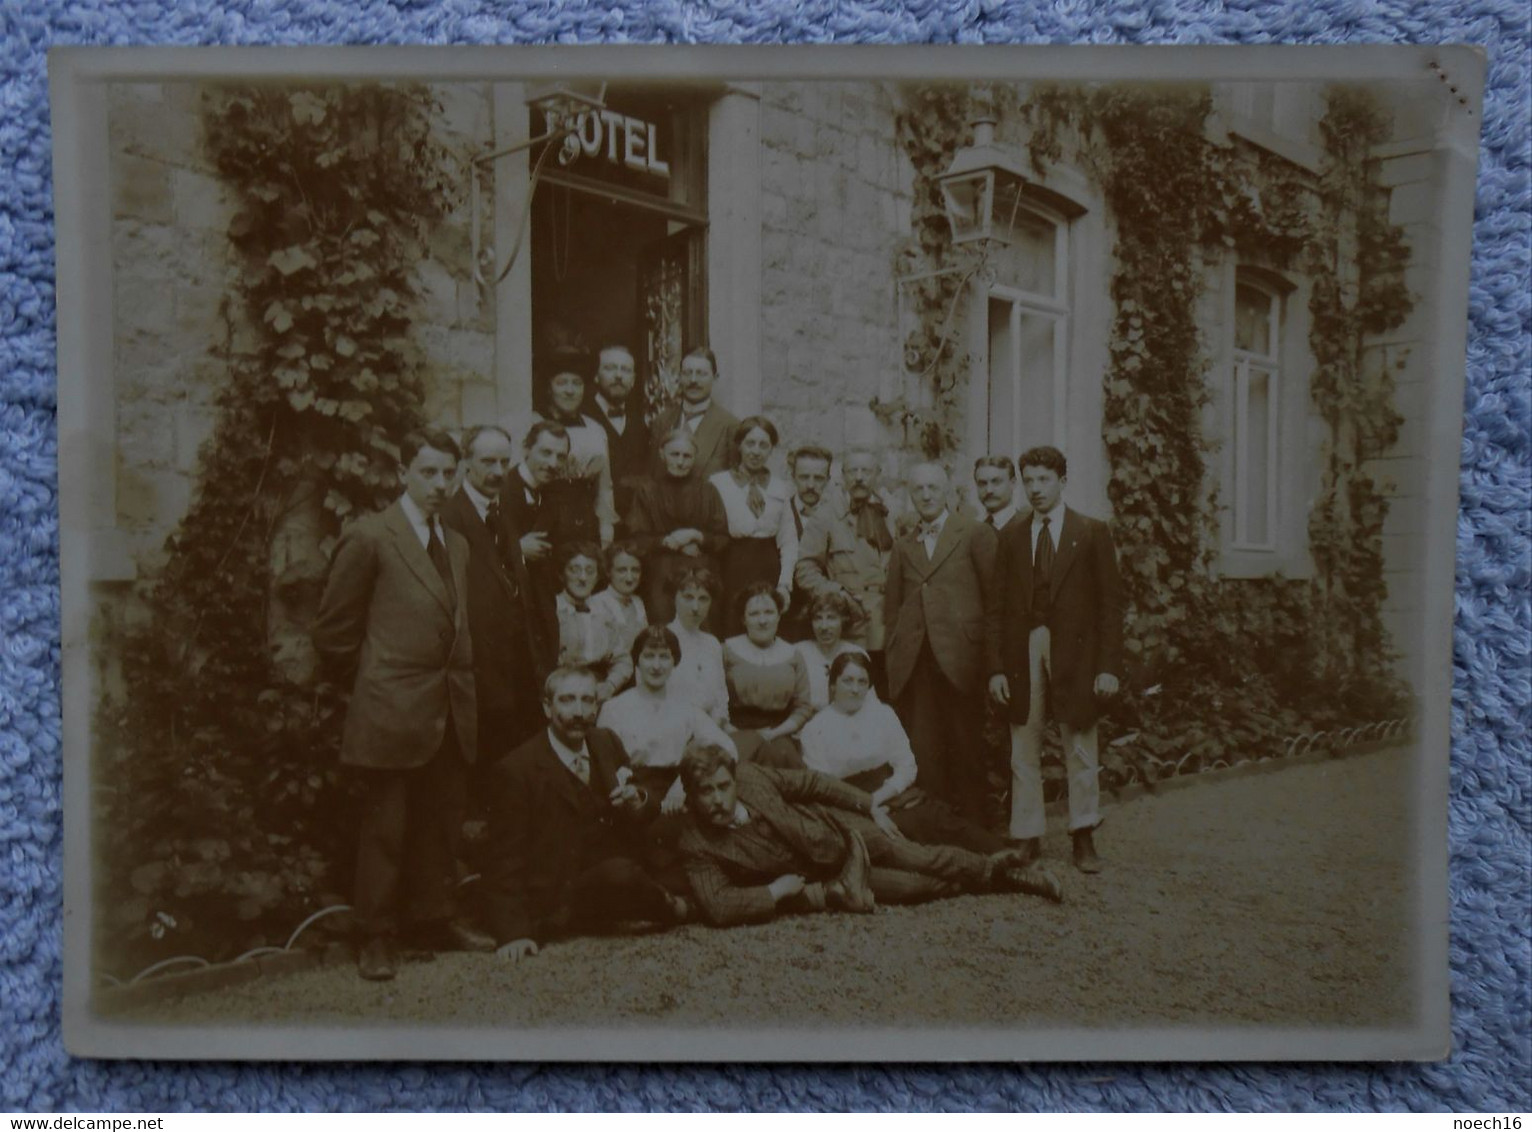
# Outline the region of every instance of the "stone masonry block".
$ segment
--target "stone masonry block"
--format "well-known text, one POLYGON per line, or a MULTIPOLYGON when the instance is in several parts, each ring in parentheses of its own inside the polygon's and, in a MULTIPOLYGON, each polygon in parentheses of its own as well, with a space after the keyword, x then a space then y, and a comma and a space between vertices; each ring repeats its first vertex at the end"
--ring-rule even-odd
POLYGON ((117 405, 117 460, 122 468, 142 471, 173 468, 176 462, 176 454, 172 406, 161 401, 138 398, 122 398, 117 405))
POLYGON ((114 322, 117 334, 159 334, 175 341, 174 285, 168 278, 144 277, 133 271, 123 273, 114 289, 114 322))
POLYGON ((161 161, 128 154, 115 154, 111 161, 114 217, 134 219, 150 223, 168 225, 173 222, 173 199, 170 167, 161 161))
POLYGON ((175 435, 175 465, 177 470, 188 473, 195 472, 199 453, 202 445, 212 433, 216 422, 216 411, 211 407, 193 403, 182 403, 174 409, 175 435))
POLYGON ((150 470, 119 467, 117 481, 117 513, 120 526, 141 528, 158 528, 167 533, 185 514, 191 498, 192 482, 190 476, 171 470, 150 470))
POLYGON ((445 265, 433 258, 425 258, 416 263, 414 274, 423 321, 448 326, 458 322, 457 281, 445 265))
POLYGON ((221 180, 210 174, 195 169, 177 168, 171 171, 171 184, 175 222, 178 228, 216 232, 221 238, 226 238, 229 222, 235 211, 234 198, 221 180))

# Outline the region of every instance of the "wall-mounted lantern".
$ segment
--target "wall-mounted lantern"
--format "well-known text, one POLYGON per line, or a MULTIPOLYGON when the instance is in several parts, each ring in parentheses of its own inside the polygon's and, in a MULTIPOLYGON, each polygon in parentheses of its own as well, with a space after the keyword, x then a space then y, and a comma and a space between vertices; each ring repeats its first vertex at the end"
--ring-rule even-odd
POLYGON ((994 140, 995 119, 986 94, 976 97, 980 109, 972 123, 973 143, 957 151, 949 168, 937 178, 942 194, 955 245, 993 239, 1009 243, 1028 181, 1019 159, 994 140))

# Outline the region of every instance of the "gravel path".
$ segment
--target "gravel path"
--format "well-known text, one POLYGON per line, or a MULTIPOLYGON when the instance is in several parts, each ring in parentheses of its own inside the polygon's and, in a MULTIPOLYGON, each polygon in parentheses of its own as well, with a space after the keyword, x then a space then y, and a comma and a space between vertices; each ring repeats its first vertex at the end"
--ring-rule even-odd
POLYGON ((1178 790, 1112 807, 1097 840, 1107 871, 1087 878, 1067 865, 1068 835, 1056 830, 1045 847, 1067 888, 1064 906, 1024 897, 968 896, 920 907, 880 909, 875 916, 816 915, 724 931, 694 925, 667 933, 565 942, 514 968, 483 955, 450 955, 404 967, 393 984, 367 984, 346 968, 319 969, 139 1009, 135 1018, 172 1023, 408 1021, 520 1026, 605 1022, 750 1025, 965 1024, 1016 1026, 1305 1025, 1336 1027, 1403 1025, 1411 1010, 1409 751, 1391 750, 1178 790))

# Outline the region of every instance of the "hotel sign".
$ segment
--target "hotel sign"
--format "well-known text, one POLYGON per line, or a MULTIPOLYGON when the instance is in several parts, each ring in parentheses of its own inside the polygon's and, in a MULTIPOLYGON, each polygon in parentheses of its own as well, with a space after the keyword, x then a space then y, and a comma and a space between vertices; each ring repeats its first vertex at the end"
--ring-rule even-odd
POLYGON ((562 163, 567 164, 579 155, 624 167, 632 171, 669 179, 671 170, 669 163, 661 157, 657 124, 607 108, 591 110, 580 115, 576 131, 565 140, 560 157, 562 163))

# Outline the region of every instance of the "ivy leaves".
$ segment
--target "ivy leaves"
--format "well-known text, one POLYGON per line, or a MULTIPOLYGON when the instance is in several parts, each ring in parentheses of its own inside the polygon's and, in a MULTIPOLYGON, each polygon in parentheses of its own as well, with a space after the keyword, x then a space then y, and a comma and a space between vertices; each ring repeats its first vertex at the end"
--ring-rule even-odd
POLYGON ((447 206, 445 156, 433 140, 436 103, 425 87, 370 85, 224 88, 210 94, 204 108, 207 151, 236 204, 226 233, 238 260, 225 305, 230 338, 219 354, 229 366, 213 437, 202 453, 195 499, 168 546, 168 565, 147 596, 149 617, 122 645, 123 674, 133 699, 103 710, 103 746, 116 753, 102 829, 123 888, 142 904, 125 907, 106 931, 118 946, 191 948, 216 956, 258 942, 262 928, 288 928, 319 892, 341 851, 333 815, 342 798, 336 751, 343 699, 336 687, 293 683, 282 654, 307 643, 302 630, 340 521, 375 509, 398 492, 396 437, 418 422, 423 391, 418 354, 408 339, 413 299, 412 272, 426 237, 447 206))

